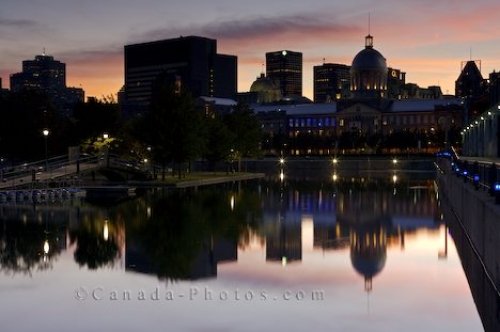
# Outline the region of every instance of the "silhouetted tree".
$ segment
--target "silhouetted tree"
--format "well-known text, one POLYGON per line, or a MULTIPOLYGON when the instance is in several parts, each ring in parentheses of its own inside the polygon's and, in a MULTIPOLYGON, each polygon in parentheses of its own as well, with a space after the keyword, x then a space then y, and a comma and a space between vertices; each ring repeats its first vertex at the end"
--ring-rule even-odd
POLYGON ((188 92, 184 91, 178 91, 175 84, 167 80, 165 75, 161 75, 156 81, 154 87, 150 110, 145 116, 143 125, 145 142, 152 147, 152 152, 155 160, 161 163, 165 169, 167 162, 173 162, 178 166, 179 176, 181 176, 181 164, 192 160, 197 157, 201 156, 206 142, 206 137, 204 117, 201 111, 195 108, 194 100, 188 92))
POLYGON ((231 130, 235 136, 232 147, 239 162, 242 157, 256 157, 260 152, 260 143, 263 135, 262 134, 260 123, 254 113, 249 108, 247 104, 240 103, 235 106, 233 111, 224 117, 224 122, 230 131, 231 130))

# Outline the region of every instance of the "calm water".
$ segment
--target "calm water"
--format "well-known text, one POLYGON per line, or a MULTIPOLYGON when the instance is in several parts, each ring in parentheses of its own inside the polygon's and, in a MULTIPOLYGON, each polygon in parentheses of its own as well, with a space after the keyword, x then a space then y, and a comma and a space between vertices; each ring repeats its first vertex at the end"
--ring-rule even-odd
POLYGON ((77 201, 34 206, 0 206, 0 331, 77 331, 131 331, 156 329, 177 331, 482 331, 482 325, 452 239, 448 234, 431 181, 416 181, 397 179, 396 183, 355 178, 343 182, 323 181, 289 181, 286 177, 283 181, 257 182, 175 192, 151 192, 117 206, 98 207, 77 201))

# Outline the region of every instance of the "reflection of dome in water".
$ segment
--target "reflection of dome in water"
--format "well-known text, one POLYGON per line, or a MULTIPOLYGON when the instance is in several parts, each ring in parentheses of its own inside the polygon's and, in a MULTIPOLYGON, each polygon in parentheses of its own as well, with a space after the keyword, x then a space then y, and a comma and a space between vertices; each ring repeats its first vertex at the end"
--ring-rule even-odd
POLYGON ((279 101, 281 98, 281 94, 280 89, 271 79, 267 77, 262 73, 261 76, 256 79, 251 85, 250 92, 257 93, 257 103, 270 103, 279 101))
POLYGON ((354 230, 351 234, 351 261, 354 268, 358 273, 365 277, 365 290, 370 291, 371 287, 372 278, 382 271, 385 265, 387 254, 387 238, 385 230, 381 227, 379 229, 367 231, 358 231, 354 230))
POLYGON ((354 57, 351 68, 351 90, 355 98, 369 98, 384 97, 387 89, 387 67, 386 60, 382 55, 382 54, 373 48, 373 36, 367 35, 365 42, 365 48, 354 57))

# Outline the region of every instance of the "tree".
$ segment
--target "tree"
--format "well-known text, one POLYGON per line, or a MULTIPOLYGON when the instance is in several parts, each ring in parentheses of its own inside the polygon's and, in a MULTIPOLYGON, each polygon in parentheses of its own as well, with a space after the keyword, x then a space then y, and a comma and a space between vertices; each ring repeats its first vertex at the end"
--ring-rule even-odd
POLYGON ((254 114, 246 104, 238 103, 232 112, 225 116, 224 122, 234 135, 233 148, 234 151, 238 160, 238 170, 240 170, 240 162, 242 157, 256 157, 260 152, 260 144, 262 137, 262 133, 260 123, 254 114))
POLYGON ((235 135, 224 123, 219 115, 215 114, 216 116, 206 119, 207 125, 207 142, 205 152, 204 154, 210 165, 210 169, 213 170, 216 162, 223 160, 228 160, 231 154, 231 150, 235 136, 235 135))
POLYGON ((102 137, 103 133, 108 133, 114 136, 118 133, 121 126, 120 121, 120 115, 118 106, 111 97, 106 97, 102 100, 100 100, 93 98, 86 103, 80 103, 76 105, 73 114, 74 127, 75 129, 74 133, 76 141, 80 142, 86 139, 98 137, 102 137))
POLYGON ((45 154, 44 143, 44 138, 41 132, 45 129, 49 129, 50 133, 48 138, 49 142, 48 154, 52 155, 66 153, 68 138, 68 122, 61 116, 57 113, 47 97, 39 92, 27 90, 9 94, 8 97, 0 99, 0 107, 2 119, 0 123, 0 151, 13 159, 24 160, 43 159, 45 154))
POLYGON ((206 142, 206 138, 205 125, 202 112, 196 109, 192 96, 187 91, 178 91, 175 84, 167 80, 166 75, 160 75, 154 85, 150 110, 145 116, 143 125, 145 137, 145 142, 152 147, 153 158, 158 162, 162 164, 163 170, 163 179, 165 176, 165 168, 167 163, 173 162, 174 166, 178 166, 178 173, 180 178, 182 173, 182 164, 186 162, 190 162, 195 158, 201 156, 206 142))

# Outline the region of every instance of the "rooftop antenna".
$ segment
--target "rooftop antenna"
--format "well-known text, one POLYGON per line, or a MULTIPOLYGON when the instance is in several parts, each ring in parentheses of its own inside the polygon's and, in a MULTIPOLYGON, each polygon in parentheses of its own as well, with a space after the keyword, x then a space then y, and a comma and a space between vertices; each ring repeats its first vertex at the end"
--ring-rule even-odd
POLYGON ((326 58, 323 58, 323 64, 326 64, 326 58))
POLYGON ((44 57, 46 54, 46 50, 44 46, 42 54, 44 57))
POLYGON ((365 38, 365 48, 373 48, 373 38, 371 35, 371 13, 369 13, 368 20, 368 34, 365 38))
POLYGON ((265 72, 264 71, 265 65, 263 62, 261 65, 261 73, 264 74, 265 72))
POLYGON ((368 34, 371 35, 371 12, 369 12, 368 19, 368 34))

